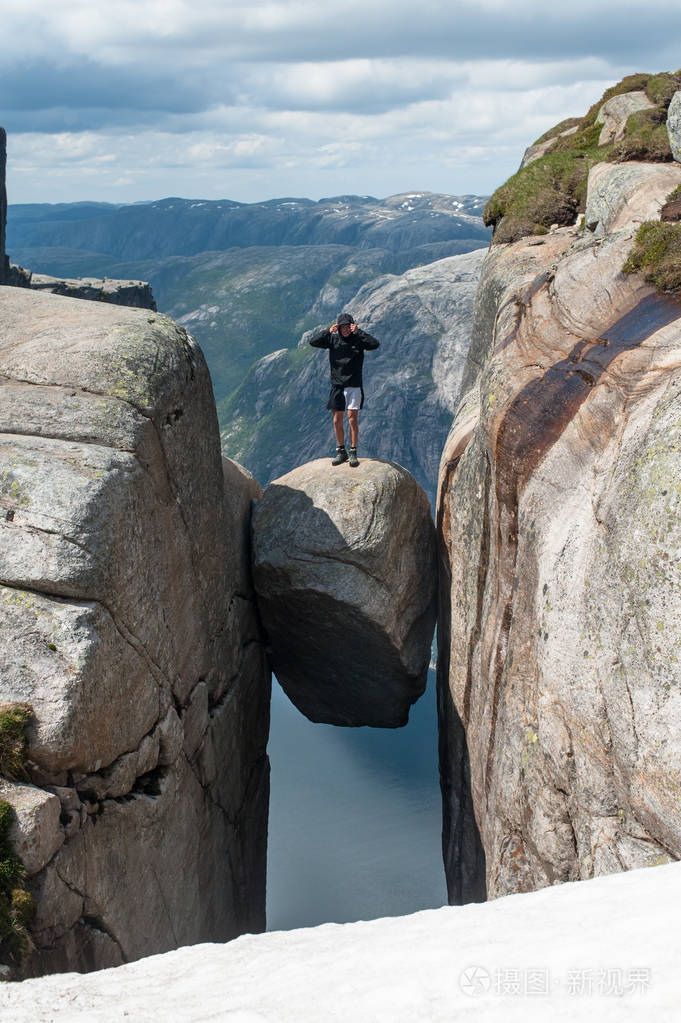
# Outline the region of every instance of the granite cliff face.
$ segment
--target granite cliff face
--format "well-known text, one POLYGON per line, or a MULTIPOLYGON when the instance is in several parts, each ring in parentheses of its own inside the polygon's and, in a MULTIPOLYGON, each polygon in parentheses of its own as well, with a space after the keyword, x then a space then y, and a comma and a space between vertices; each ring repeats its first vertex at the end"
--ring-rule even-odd
POLYGON ((6 283, 8 271, 8 259, 5 252, 6 238, 7 200, 5 181, 6 169, 6 133, 4 128, 0 127, 0 286, 6 283))
POLYGON ((250 506, 259 485, 236 464, 222 461, 212 391, 203 356, 192 338, 165 316, 3 287, 0 302, 0 702, 28 702, 36 718, 29 732, 30 785, 4 785, 0 795, 17 809, 14 841, 26 864, 38 910, 31 927, 35 946, 24 967, 27 973, 104 967, 196 941, 221 940, 264 927, 268 767, 269 678, 252 597, 248 548, 250 506))
POLYGON ((680 770, 681 740, 681 676, 677 651, 681 641, 678 554, 681 538, 680 408, 681 382, 681 301, 622 271, 641 221, 657 220, 669 193, 681 183, 681 167, 673 163, 597 163, 589 173, 584 222, 493 247, 483 267, 461 400, 441 461, 438 513, 441 547, 439 694, 445 857, 451 900, 498 895, 681 858, 680 770))
MULTIPOLYGON (((351 310, 357 322, 380 340, 381 348, 367 355, 364 365, 366 403, 360 417, 360 452, 374 458, 402 463, 416 479, 434 504, 439 460, 453 414, 468 347, 473 302, 485 249, 445 259, 395 275, 382 275, 349 295, 331 286, 322 292, 314 308, 315 321, 330 323, 344 305, 351 310)), ((326 408, 329 386, 328 359, 324 353, 309 348, 305 334, 296 350, 282 349, 258 361, 223 410, 222 446, 266 482, 309 460, 332 453, 334 446, 330 415, 326 408)))
POLYGON ((88 277, 76 278, 58 278, 43 274, 39 274, 10 263, 6 283, 16 287, 22 287, 66 297, 151 310, 155 312, 157 308, 150 285, 144 281, 88 277))

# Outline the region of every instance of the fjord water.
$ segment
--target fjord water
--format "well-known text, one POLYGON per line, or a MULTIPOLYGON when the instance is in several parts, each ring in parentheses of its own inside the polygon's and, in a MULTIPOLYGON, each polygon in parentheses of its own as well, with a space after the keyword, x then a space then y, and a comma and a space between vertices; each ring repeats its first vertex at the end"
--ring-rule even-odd
POLYGON ((271 793, 268 846, 267 915, 269 931, 311 926, 330 921, 341 923, 404 914, 447 904, 441 849, 441 805, 437 764, 437 729, 435 699, 435 673, 430 670, 427 691, 411 710, 409 724, 402 729, 344 728, 310 723, 290 702, 277 683, 273 682, 271 732, 268 750, 271 762, 271 793))

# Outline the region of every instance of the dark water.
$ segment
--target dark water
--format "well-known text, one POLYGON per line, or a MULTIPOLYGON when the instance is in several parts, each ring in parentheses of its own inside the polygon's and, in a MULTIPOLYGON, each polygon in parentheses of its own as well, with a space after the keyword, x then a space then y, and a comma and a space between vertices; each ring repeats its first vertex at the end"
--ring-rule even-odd
POLYGON ((269 930, 287 929, 333 921, 339 923, 414 912, 447 904, 441 853, 441 807, 437 765, 437 733, 434 674, 431 670, 426 693, 411 710, 409 724, 403 729, 341 728, 310 723, 294 708, 275 681, 273 685, 271 736, 269 746, 272 771, 269 837, 267 914, 269 930))

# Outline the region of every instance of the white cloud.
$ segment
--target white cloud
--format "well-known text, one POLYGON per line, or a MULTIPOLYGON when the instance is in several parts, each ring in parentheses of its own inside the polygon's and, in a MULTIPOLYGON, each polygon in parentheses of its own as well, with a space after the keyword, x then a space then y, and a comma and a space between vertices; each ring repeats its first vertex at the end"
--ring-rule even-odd
POLYGON ((583 0, 551 9, 541 0, 461 0, 445 6, 440 0, 343 0, 332 5, 293 0, 250 4, 237 0, 76 0, 57 8, 51 0, 4 0, 0 41, 0 121, 9 130, 9 201, 93 198, 142 199, 171 193, 255 199, 285 191, 313 196, 338 191, 384 194, 416 188, 447 191, 488 191, 516 168, 525 146, 559 119, 584 112, 609 83, 634 70, 660 70, 678 60, 681 12, 676 0, 654 0, 644 9, 637 0, 605 0, 597 8, 583 0))

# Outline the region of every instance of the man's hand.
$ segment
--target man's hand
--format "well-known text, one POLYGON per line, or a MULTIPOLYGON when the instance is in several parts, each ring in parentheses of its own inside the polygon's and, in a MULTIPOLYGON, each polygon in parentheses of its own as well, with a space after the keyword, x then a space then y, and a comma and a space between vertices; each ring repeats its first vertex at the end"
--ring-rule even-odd
POLYGON ((329 329, 331 334, 339 332, 338 331, 338 324, 334 323, 329 329))
POLYGON ((350 325, 350 329, 352 333, 357 333, 358 327, 356 323, 352 322, 350 325))

